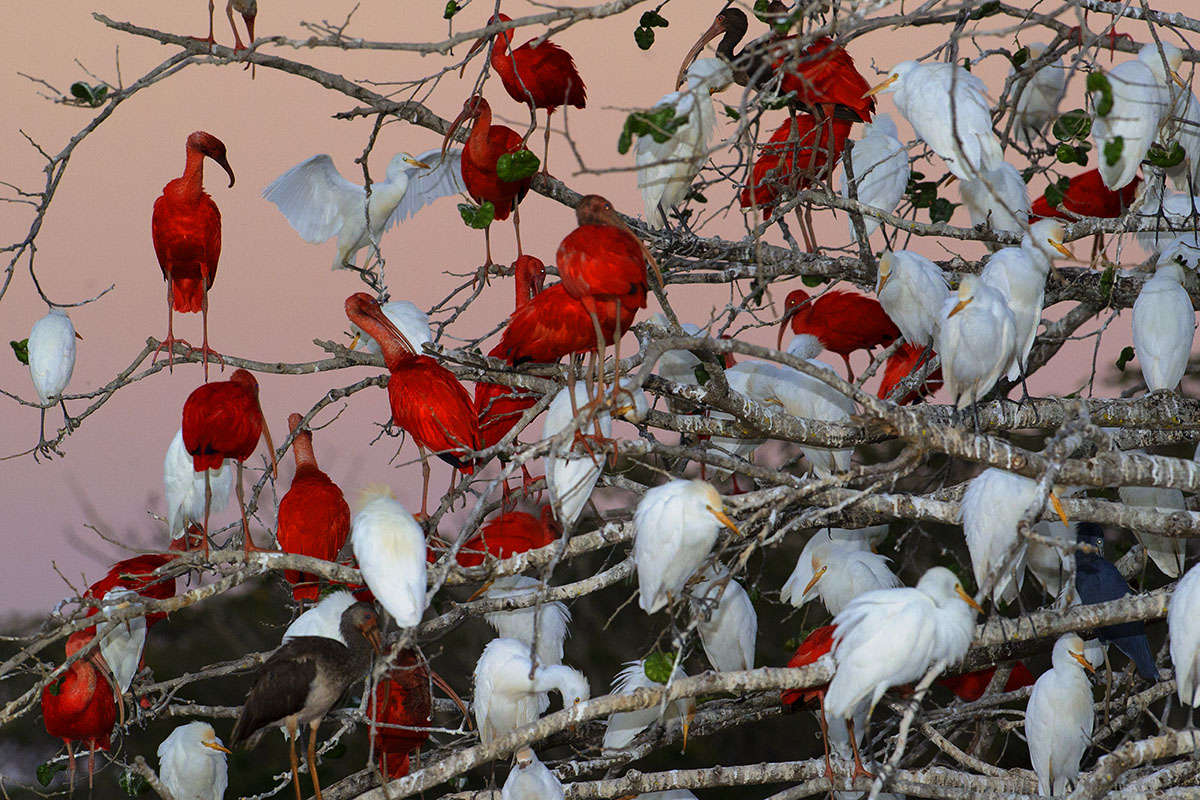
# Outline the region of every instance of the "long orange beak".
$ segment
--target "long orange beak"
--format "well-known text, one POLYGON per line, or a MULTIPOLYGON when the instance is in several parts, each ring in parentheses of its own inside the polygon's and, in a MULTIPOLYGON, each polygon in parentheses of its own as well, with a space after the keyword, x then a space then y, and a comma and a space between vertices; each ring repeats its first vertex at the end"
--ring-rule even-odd
POLYGON ((1049 495, 1050 502, 1064 525, 1069 528, 1070 524, 1069 520, 1061 503, 1060 499, 1054 491, 1051 491, 1049 495))
POLYGON ((360 629, 363 635, 371 645, 375 653, 378 654, 381 652, 382 642, 382 638, 377 625, 373 623, 369 623, 360 629))
POLYGON ((951 317, 957 314, 973 301, 974 297, 972 296, 964 300, 960 300, 952 309, 948 316, 951 317))
POLYGON ((451 124, 443 140, 441 151, 441 159, 444 159, 449 145, 458 129, 465 121, 469 117, 474 115, 472 109, 468 107, 464 108, 451 124))
POLYGON ((898 75, 892 74, 887 79, 868 90, 863 96, 862 98, 871 97, 886 90, 899 79, 898 75))
POLYGON ((260 417, 262 418, 263 432, 270 453, 272 465, 272 477, 278 480, 278 467, 276 454, 269 428, 266 418, 261 409, 261 402, 259 408, 260 417))
POLYGON ((1048 239, 1047 242, 1059 252, 1068 258, 1074 258, 1073 252, 1063 244, 1063 243, 1048 239))
POLYGON ((687 53, 678 71, 675 87, 677 89, 684 82, 687 69, 706 45, 713 39, 725 32, 719 20, 715 20, 701 36, 687 53))
POLYGON ((955 592, 972 608, 978 613, 983 613, 982 607, 969 595, 964 591, 961 585, 956 585, 955 592))
POLYGON ((735 534, 740 536, 740 532, 736 525, 728 515, 722 510, 715 509, 710 506, 706 508, 714 517, 735 534))
POLYGON ((220 744, 214 741, 211 742, 202 740, 201 745, 208 748, 228 754, 232 754, 232 751, 220 744))
POLYGON ((467 54, 467 57, 463 65, 460 69, 460 79, 465 74, 465 70, 467 66, 467 62, 473 54, 486 45, 490 37, 485 36, 478 39, 473 43, 467 54))
POLYGON ((1094 673, 1097 671, 1095 669, 1082 653, 1079 653, 1074 651, 1070 651, 1070 655, 1084 668, 1088 671, 1094 673))
POLYGON ((802 596, 807 596, 809 591, 814 587, 827 570, 827 566, 822 566, 813 576, 804 588, 802 596))

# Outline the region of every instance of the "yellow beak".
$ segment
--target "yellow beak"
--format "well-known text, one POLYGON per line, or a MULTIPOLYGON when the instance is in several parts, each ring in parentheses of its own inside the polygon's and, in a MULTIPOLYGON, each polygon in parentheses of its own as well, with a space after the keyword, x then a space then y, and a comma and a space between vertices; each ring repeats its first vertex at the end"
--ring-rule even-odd
POLYGON ((955 592, 971 607, 978 613, 983 613, 982 607, 970 596, 966 594, 961 585, 956 585, 955 592))
POLYGON ((233 752, 219 743, 214 741, 210 742, 208 741, 204 741, 200 743, 205 747, 228 754, 233 752))
POLYGON ((971 303, 974 297, 970 297, 964 300, 960 300, 952 309, 948 316, 951 317, 958 313, 971 303))
POLYGON ((887 79, 868 90, 863 96, 864 98, 873 96, 887 89, 900 78, 898 74, 892 74, 887 79))
POLYGON ((350 350, 354 350, 356 347, 362 335, 361 333, 355 333, 354 337, 351 343, 348 348, 350 350))
POLYGON ((807 584, 802 592, 802 596, 807 596, 808 593, 828 569, 827 565, 821 567, 813 576, 807 584))
POLYGON ((1051 239, 1047 239, 1047 242, 1060 253, 1069 258, 1074 258, 1073 252, 1060 242, 1057 242, 1051 239))
POLYGON ((478 589, 469 597, 467 602, 474 601, 484 594, 491 588, 493 581, 488 581, 478 589))
POLYGON ((413 159, 410 163, 414 166, 424 169, 428 169, 431 167, 427 163, 413 159))
POLYGON ((712 515, 735 534, 740 536, 740 532, 736 525, 724 511, 719 509, 715 509, 708 505, 707 508, 712 515))
POLYGON ((1082 653, 1071 651, 1070 654, 1080 665, 1090 672, 1095 673, 1095 668, 1087 660, 1082 653))
POLYGON ((877 295, 881 292, 890 278, 891 272, 885 273, 880 273, 879 277, 879 281, 876 290, 877 295))
POLYGON ((1070 524, 1069 520, 1061 503, 1060 499, 1055 492, 1051 491, 1049 497, 1051 503, 1063 524, 1069 528, 1070 524))

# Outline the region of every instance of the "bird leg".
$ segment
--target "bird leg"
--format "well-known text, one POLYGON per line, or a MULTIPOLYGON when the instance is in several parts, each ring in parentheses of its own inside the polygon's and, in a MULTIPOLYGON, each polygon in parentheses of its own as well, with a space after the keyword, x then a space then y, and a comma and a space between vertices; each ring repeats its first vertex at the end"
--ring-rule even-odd
MULTIPOLYGON (((548 109, 547 114, 546 127, 544 133, 544 155, 542 163, 542 174, 549 178, 548 165, 548 155, 551 130, 551 119, 552 109, 548 109)), ((531 117, 534 111, 531 108, 531 117)))
POLYGON ((209 557, 209 538, 208 534, 209 528, 209 517, 212 495, 210 477, 210 470, 204 469, 205 483, 205 509, 204 516, 203 545, 205 562, 209 557))
POLYGON ((848 354, 842 354, 841 356, 847 368, 848 374, 848 382, 853 383, 855 382, 855 378, 853 370, 848 354))
POLYGON ((243 464, 240 460, 238 464, 237 487, 237 495, 242 516, 243 527, 244 547, 246 557, 248 562, 248 557, 251 552, 256 551, 265 552, 265 550, 254 545, 250 535, 244 500, 243 479, 243 464))
POLYGON ((152 356, 152 363, 157 357, 158 353, 165 348, 168 354, 169 372, 173 373, 173 351, 176 341, 191 348, 190 344, 184 340, 176 339, 173 334, 173 281, 169 272, 166 283, 168 314, 168 337, 160 343, 152 356))
POLYGON ((824 692, 818 694, 819 704, 818 718, 820 725, 824 747, 825 767, 825 775, 832 785, 835 775, 832 768, 830 747, 828 739, 828 728, 824 708, 824 692))
POLYGON ((88 774, 89 795, 92 794, 94 787, 94 774, 96 747, 95 738, 89 740, 89 776, 88 774))
POLYGON ((319 725, 319 720, 314 720, 310 725, 310 735, 308 745, 307 756, 310 775, 313 784, 316 800, 323 800, 317 772, 316 755, 316 741, 317 729, 319 725))
POLYGON ((513 218, 518 254, 518 259, 523 255, 523 251, 521 241, 519 225, 519 205, 514 201, 513 218))
POLYGON ((212 350, 208 345, 207 330, 208 296, 208 281, 205 277, 201 305, 203 332, 203 339, 201 351, 204 362, 205 383, 208 379, 208 373, 209 355, 215 356, 224 371, 225 363, 220 354, 212 350))
POLYGON ((296 800, 303 800, 299 784, 298 769, 298 758, 296 752, 295 746, 298 735, 297 722, 295 715, 292 715, 287 718, 286 725, 289 743, 289 755, 294 787, 296 795, 296 800))
POLYGON ((430 469, 426 453, 423 445, 418 444, 419 454, 422 469, 423 481, 423 491, 422 495, 421 520, 428 519, 427 504, 427 496, 430 477, 430 469))
POLYGON ((70 740, 65 740, 68 758, 68 773, 67 777, 69 788, 69 793, 73 793, 74 781, 76 766, 75 756, 70 740))
POLYGON ((874 779, 874 774, 866 770, 862 763, 859 749, 854 732, 853 718, 847 718, 845 722, 853 752, 854 760, 854 769, 851 778, 853 780, 859 777, 865 777, 869 779, 874 779))
POLYGON ((233 0, 229 0, 226 7, 226 13, 235 36, 235 45, 234 50, 239 52, 248 48, 241 41, 239 33, 235 24, 233 13, 233 0))
POLYGON ((208 4, 209 20, 209 31, 207 37, 186 37, 196 41, 207 43, 211 45, 215 43, 213 28, 213 19, 215 7, 214 0, 209 0, 208 4))
POLYGON ((41 408, 39 441, 33 453, 36 462, 40 453, 48 458, 55 454, 62 455, 62 453, 45 439, 45 429, 44 431, 46 408, 41 408))

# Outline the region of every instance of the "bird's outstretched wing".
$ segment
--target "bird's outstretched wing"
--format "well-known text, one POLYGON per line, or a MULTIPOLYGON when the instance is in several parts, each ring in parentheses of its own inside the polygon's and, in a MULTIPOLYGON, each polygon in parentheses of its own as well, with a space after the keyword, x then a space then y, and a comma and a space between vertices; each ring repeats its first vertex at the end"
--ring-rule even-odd
POLYGON ((411 166, 406 168, 409 180, 407 191, 386 222, 385 231, 415 213, 424 206, 440 198, 466 191, 462 176, 461 158, 462 154, 461 148, 447 151, 445 158, 441 160, 441 149, 426 151, 417 156, 417 160, 432 166, 429 170, 411 166))
POLYGON ((302 238, 311 243, 321 243, 338 233, 343 223, 356 209, 361 218, 365 192, 361 186, 351 183, 340 174, 328 154, 317 154, 290 168, 262 191, 262 197, 275 204, 302 238))

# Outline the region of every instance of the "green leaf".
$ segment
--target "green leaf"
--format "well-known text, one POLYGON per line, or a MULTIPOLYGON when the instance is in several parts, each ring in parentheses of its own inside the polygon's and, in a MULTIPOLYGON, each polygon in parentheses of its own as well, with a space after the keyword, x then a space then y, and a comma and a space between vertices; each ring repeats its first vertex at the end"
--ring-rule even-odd
POLYGON ((1075 161, 1075 148, 1068 144, 1064 143, 1060 143, 1056 149, 1056 160, 1061 163, 1070 164, 1075 161))
POLYGON ((664 28, 669 26, 669 21, 663 17, 655 10, 651 10, 643 13, 640 18, 639 22, 639 26, 646 28, 662 27, 664 28))
POLYGON ((65 676, 60 678, 47 686, 47 691, 53 696, 58 696, 63 682, 65 680, 65 676))
POLYGON ((99 105, 103 103, 108 93, 109 87, 105 85, 96 86, 94 91, 95 97, 94 105, 99 105))
POLYGON ((974 20, 979 20, 997 13, 1000 11, 1001 5, 1000 0, 988 0, 988 2, 983 3, 980 7, 971 13, 969 19, 974 20))
POLYGON ((961 64, 962 68, 967 72, 971 72, 972 66, 970 58, 964 57, 961 64))
POLYGON ((702 364, 698 364, 693 369, 697 382, 697 384, 703 386, 709 381, 710 377, 709 373, 702 364))
POLYGON ((1063 192, 1054 184, 1049 184, 1042 195, 1051 208, 1057 208, 1062 202, 1064 198, 1063 192))
POLYGON ((1021 170, 1021 176, 1023 183, 1028 184, 1036 174, 1036 167, 1031 166, 1021 170))
POLYGON ((1085 142, 1075 146, 1075 163, 1085 167, 1089 161, 1088 152, 1091 148, 1091 146, 1085 142))
POLYGON ((474 229, 483 229, 488 227, 494 219, 495 213, 494 205, 490 201, 486 201, 478 207, 468 203, 458 203, 458 210, 465 224, 474 229))
POLYGON ((1093 94, 1093 103, 1096 113, 1100 116, 1105 117, 1111 112, 1113 103, 1112 87, 1106 75, 1101 71, 1097 70, 1089 73, 1086 82, 1086 89, 1093 94), (1094 96, 1098 92, 1100 97, 1094 96))
POLYGON ((733 120, 736 121, 740 120, 741 116, 739 112, 732 107, 726 104, 721 104, 723 105, 724 113, 733 120))
POLYGON ((1115 281, 1115 265, 1109 264, 1101 276, 1099 284, 1101 295, 1105 302, 1109 300, 1115 281))
POLYGON ((653 29, 646 27, 637 27, 634 32, 635 41, 638 47, 643 50, 648 50, 654 44, 655 36, 653 29))
POLYGON ((929 211, 931 222, 935 223, 942 222, 948 222, 952 216, 954 209, 959 205, 953 203, 947 199, 938 197, 930 204, 929 211))
POLYGON ((121 775, 119 779, 119 785, 129 796, 134 797, 145 793, 149 791, 150 787, 147 781, 139 774, 131 770, 127 769, 121 775))
POLYGON ((1122 350, 1118 359, 1115 364, 1119 371, 1124 372, 1126 365, 1135 358, 1135 352, 1133 346, 1125 346, 1122 350))
POLYGON ((1092 122, 1091 117, 1082 109, 1076 109, 1064 113, 1058 117, 1052 128, 1053 135, 1060 141, 1084 140, 1090 133, 1092 122))
POLYGON ((445 6, 443 14, 443 18, 448 20, 457 14, 460 8, 455 0, 448 0, 445 6))
POLYGON ((48 787, 56 774, 61 771, 67 769, 67 764, 59 762, 47 762, 39 765, 36 769, 36 777, 41 786, 48 787))
POLYGON ((1107 166, 1114 166, 1121 157, 1123 152, 1124 140, 1122 136, 1118 136, 1104 145, 1104 154, 1105 161, 1107 166))
POLYGON ((811 288, 818 287, 823 285, 829 280, 825 277, 820 275, 802 275, 802 281, 805 286, 811 288))
POLYGON ((92 91, 90 86, 83 82, 75 82, 70 87, 71 95, 86 102, 90 102, 92 98, 92 91))
POLYGON ((1183 162, 1186 154, 1178 141, 1173 141, 1169 149, 1156 144, 1151 146, 1146 157, 1153 166, 1166 169, 1176 166, 1183 162))
POLYGON ((28 338, 19 341, 15 340, 9 342, 18 361, 25 365, 29 365, 28 346, 28 338))
POLYGON ((669 681, 675 660, 675 653, 656 652, 647 657, 644 662, 644 672, 647 678, 656 683, 665 684, 669 681))
POLYGON ((1014 67, 1019 69, 1021 67, 1027 62, 1031 53, 1029 47, 1023 46, 1009 57, 1010 62, 1014 67))
POLYGON ((497 161, 496 172, 501 181, 514 182, 522 180, 536 173, 540 165, 540 159, 532 152, 526 149, 521 149, 514 153, 506 153, 501 155, 497 161))

